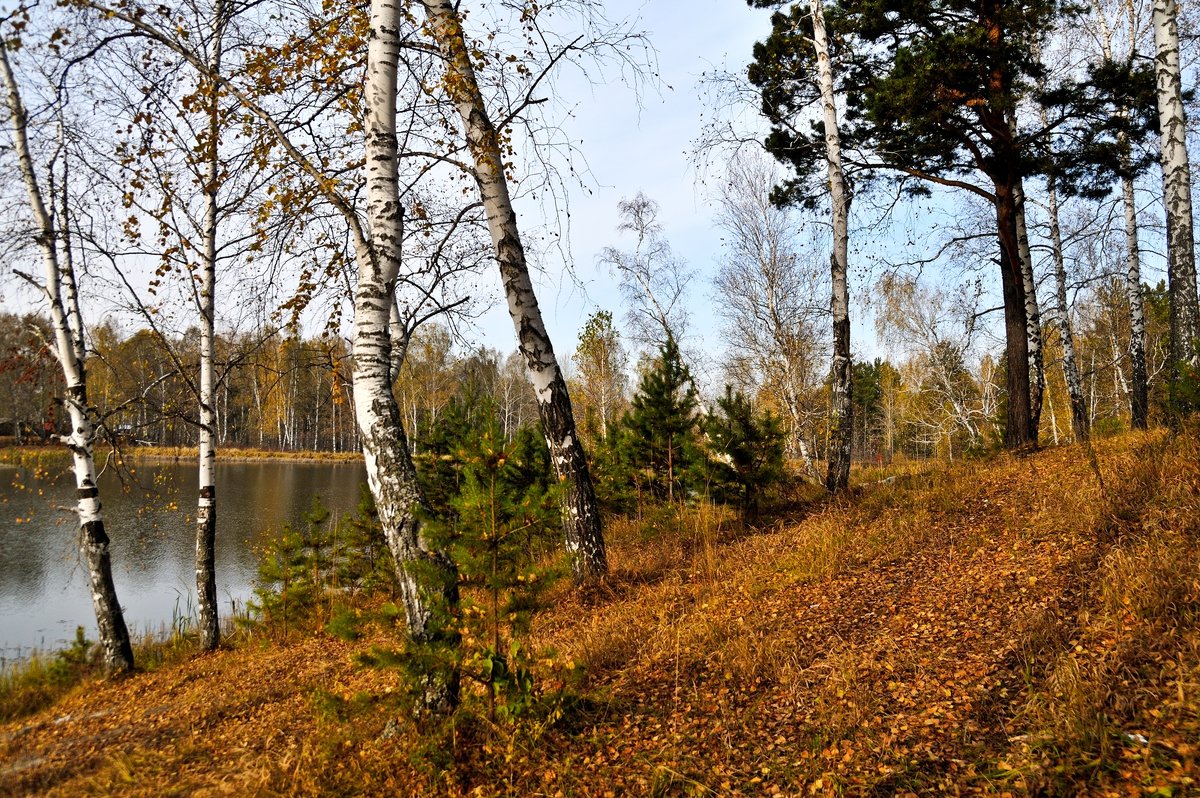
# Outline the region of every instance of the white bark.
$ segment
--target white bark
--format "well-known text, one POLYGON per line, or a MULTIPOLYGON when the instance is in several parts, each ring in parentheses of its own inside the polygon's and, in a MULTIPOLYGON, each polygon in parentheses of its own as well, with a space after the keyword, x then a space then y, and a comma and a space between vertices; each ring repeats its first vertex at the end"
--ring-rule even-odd
MULTIPOLYGON (((1058 326, 1063 349, 1062 366, 1071 406, 1072 429, 1077 442, 1085 442, 1090 438, 1089 418, 1075 350, 1073 331, 1071 326, 1066 285, 1066 273, 1064 251, 1059 220, 1059 209, 1055 182, 1052 176, 1048 182, 1048 206, 1051 244, 1054 258, 1056 297, 1058 305, 1058 326)), ((1058 433, 1055 421, 1054 437, 1057 443, 1058 433)))
POLYGON ((74 268, 72 249, 70 245, 70 212, 68 200, 69 174, 69 158, 65 146, 65 130, 60 122, 60 150, 62 161, 62 187, 59 193, 60 203, 59 207, 58 234, 62 242, 62 268, 60 272, 67 319, 71 332, 72 345, 75 358, 81 364, 85 363, 86 351, 84 340, 84 329, 74 268))
MULTIPOLYGON (((814 365, 822 336, 818 326, 827 324, 826 316, 809 300, 820 277, 817 259, 803 256, 797 241, 798 224, 794 214, 771 203, 769 190, 780 181, 780 174, 760 157, 740 157, 729 164, 720 196, 721 209, 716 221, 725 231, 725 254, 711 285, 721 300, 715 311, 726 320, 723 335, 732 355, 729 364, 743 386, 761 386, 778 394, 789 419, 789 456, 800 458, 800 443, 810 434, 814 420, 826 414, 813 400, 828 372, 818 375, 814 365)), ((806 461, 806 474, 821 484, 825 478, 806 461)))
POLYGON ((1027 351, 1029 367, 1029 382, 1031 425, 1035 431, 1039 429, 1045 381, 1043 346, 1039 303, 1025 215, 1025 198, 1022 185, 1018 184, 1014 189, 1014 200, 1016 208, 1016 228, 1027 329, 1027 351))
MULTIPOLYGON (((88 564, 92 598, 107 669, 111 672, 127 672, 133 668, 133 654, 127 629, 113 583, 109 546, 96 479, 93 451, 95 431, 87 401, 84 362, 80 357, 82 335, 73 330, 69 313, 63 302, 63 265, 58 256, 59 236, 44 200, 27 137, 28 119, 5 46, 0 43, 0 76, 5 86, 14 146, 19 162, 19 171, 29 199, 35 229, 34 238, 41 252, 44 272, 43 291, 48 301, 54 337, 53 348, 63 374, 66 394, 64 401, 71 423, 71 432, 63 439, 71 452, 77 489, 77 513, 79 518, 81 550, 88 564)), ((74 274, 69 274, 66 282, 74 287, 74 274)))
MULTIPOLYGON (((199 418, 197 526, 196 531, 195 571, 199 616, 200 643, 204 650, 215 650, 220 640, 215 567, 215 535, 216 531, 215 438, 216 431, 214 365, 216 267, 217 251, 221 121, 219 105, 220 90, 214 81, 209 86, 204 197, 203 246, 199 294, 197 298, 200 332, 199 418)), ((221 73, 226 13, 224 0, 215 0, 213 7, 213 20, 209 68, 212 75, 221 73)))
MULTIPOLYGON (((1121 132, 1118 137, 1122 170, 1122 200, 1126 253, 1126 294, 1130 310, 1130 342, 1129 347, 1132 385, 1130 398, 1131 427, 1144 430, 1148 424, 1148 377, 1146 357, 1147 338, 1143 295, 1141 290, 1140 251, 1134 179, 1132 173, 1131 145, 1125 133, 1121 132)), ((1105 60, 1113 61, 1112 32, 1104 12, 1097 0, 1092 0, 1093 15, 1099 26, 1101 50, 1105 60)), ((1123 8, 1128 20, 1127 56, 1131 59, 1137 57, 1138 28, 1140 15, 1132 2, 1123 2, 1123 8)), ((1128 115, 1128 108, 1120 107, 1117 112, 1123 118, 1128 115)), ((1047 118, 1043 111, 1043 125, 1047 118)))
POLYGON ((1179 43, 1177 21, 1178 5, 1175 0, 1153 0, 1153 24, 1156 48, 1156 70, 1157 100, 1161 142, 1161 157, 1167 224, 1169 302, 1171 329, 1171 354, 1174 365, 1172 382, 1178 382, 1178 365, 1186 363, 1194 367, 1199 364, 1197 339, 1200 334, 1198 316, 1189 155, 1186 146, 1186 119, 1182 100, 1179 43))
POLYGON ((1124 219, 1126 251, 1126 292, 1130 308, 1131 335, 1130 342, 1130 354, 1132 383, 1131 408, 1131 426, 1140 430, 1148 427, 1148 375, 1146 349, 1147 343, 1146 323, 1140 271, 1140 250, 1136 203, 1133 178, 1128 175, 1122 178, 1122 199, 1124 219))
MULTIPOLYGON (((372 233, 372 241, 356 240, 358 282, 355 292, 354 367, 353 396, 368 478, 388 545, 394 559, 410 637, 421 642, 452 634, 452 630, 438 628, 435 603, 443 602, 442 611, 453 611, 457 598, 457 574, 451 562, 438 552, 432 551, 422 535, 417 512, 423 501, 392 386, 392 346, 390 322, 396 279, 400 268, 403 219, 398 174, 398 146, 396 130, 396 105, 400 26, 406 17, 397 0, 372 0, 365 99, 367 108, 366 131, 367 211, 372 233), (427 580, 413 572, 409 564, 419 560, 434 566, 427 580)), ((428 708, 442 708, 457 701, 457 687, 452 676, 432 676, 424 698, 428 708)))
POLYGON ((833 346, 831 369, 831 389, 830 442, 826 486, 831 492, 847 488, 850 468, 852 424, 850 331, 848 281, 848 216, 850 199, 843 170, 834 84, 823 12, 823 0, 810 0, 813 29, 813 42, 817 60, 818 82, 821 98, 833 233, 833 250, 831 255, 833 346))
POLYGON ((501 146, 502 131, 496 129, 488 115, 465 38, 457 5, 447 0, 422 0, 431 34, 446 61, 445 89, 461 118, 492 240, 510 313, 529 380, 534 390, 551 458, 558 478, 565 482, 564 521, 566 546, 578 579, 601 577, 608 571, 599 510, 575 422, 568 392, 540 313, 509 192, 501 146))

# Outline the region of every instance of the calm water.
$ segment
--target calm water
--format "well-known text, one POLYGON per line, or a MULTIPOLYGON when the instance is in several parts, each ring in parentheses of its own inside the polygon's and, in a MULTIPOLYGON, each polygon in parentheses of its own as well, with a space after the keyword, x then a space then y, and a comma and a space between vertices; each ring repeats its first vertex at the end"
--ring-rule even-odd
MULTIPOLYGON (((65 464, 53 466, 41 477, 28 469, 0 465, 0 659, 15 659, 31 648, 57 648, 73 639, 76 627, 83 625, 90 640, 97 637, 86 570, 77 545, 78 529, 74 514, 63 509, 73 505, 73 481, 65 464)), ((134 477, 137 483, 124 486, 115 475, 103 475, 100 484, 118 594, 132 631, 160 631, 179 614, 194 614, 194 524, 197 466, 186 464, 140 464, 134 477)), ((333 512, 333 520, 354 509, 365 473, 361 464, 315 464, 277 461, 217 464, 218 527, 217 540, 217 577, 222 616, 243 607, 253 588, 256 544, 269 539, 286 522, 297 522, 316 494, 333 512)))

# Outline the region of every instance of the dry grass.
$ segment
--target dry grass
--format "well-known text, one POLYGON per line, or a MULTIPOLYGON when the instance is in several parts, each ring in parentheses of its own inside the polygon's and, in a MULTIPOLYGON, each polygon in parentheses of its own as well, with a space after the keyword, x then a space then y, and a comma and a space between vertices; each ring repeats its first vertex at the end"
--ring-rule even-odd
POLYGON ((1098 529, 1108 538, 1081 589, 1084 594, 1074 627, 1059 646, 1042 646, 1035 660, 1047 675, 1032 686, 1026 711, 1030 731, 1020 760, 1031 790, 1070 795, 1090 784, 1140 783, 1149 792, 1165 795, 1196 792, 1195 753, 1200 734, 1200 570, 1200 453, 1195 435, 1178 437, 1141 437, 1106 461, 1105 478, 1110 491, 1098 529))
MULTIPOLYGON (((218 460, 228 462, 252 462, 268 460, 278 460, 294 462, 362 462, 362 452, 285 451, 250 448, 219 448, 217 454, 218 460)), ((52 445, 38 446, 9 446, 0 446, 0 462, 23 466, 62 462, 67 463, 70 455, 64 447, 52 445)), ((120 456, 124 461, 157 461, 161 462, 194 461, 197 456, 196 447, 128 446, 121 449, 120 456)), ((98 449, 96 455, 99 460, 109 456, 109 450, 98 449)))
MULTIPOLYGON (((239 462, 249 462, 267 460, 275 460, 307 462, 362 462, 362 452, 333 452, 298 450, 290 451, 250 448, 235 448, 227 447, 218 449, 217 456, 218 461, 239 462)), ((137 446, 125 449, 124 454, 127 458, 135 460, 194 460, 197 455, 196 447, 137 446)))
POLYGON ((540 675, 547 688, 562 684, 571 662, 586 666, 583 676, 518 725, 490 726, 467 707, 449 726, 420 734, 392 702, 400 678, 393 672, 353 667, 351 653, 390 640, 384 628, 351 645, 319 635, 277 643, 259 641, 69 696, 27 723, 0 727, 0 762, 0 791, 64 794, 180 794, 337 795, 372 794, 593 795, 616 794, 1189 794, 1195 792, 1200 724, 1200 440, 1194 432, 1135 434, 1097 444, 1104 492, 1083 453, 1074 447, 905 472, 832 501, 793 496, 787 519, 750 531, 723 511, 706 507, 654 512, 608 525, 613 575, 606 584, 581 591, 558 587, 554 608, 538 618, 533 643, 559 652, 540 675))

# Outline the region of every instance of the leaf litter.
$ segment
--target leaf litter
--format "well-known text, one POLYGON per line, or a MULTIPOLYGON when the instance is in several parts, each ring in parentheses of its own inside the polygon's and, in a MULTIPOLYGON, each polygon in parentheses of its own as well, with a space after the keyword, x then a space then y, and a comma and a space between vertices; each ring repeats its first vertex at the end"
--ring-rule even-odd
POLYGON ((558 661, 586 666, 577 702, 552 719, 515 728, 455 727, 453 760, 436 768, 414 756, 422 741, 391 700, 402 688, 397 672, 354 666, 353 654, 391 639, 379 628, 353 644, 321 634, 285 642, 256 641, 119 681, 89 683, 39 715, 0 727, 0 793, 57 795, 341 795, 373 794, 658 795, 1194 795, 1200 739, 1200 580, 1193 565, 1200 557, 1200 447, 1193 433, 1128 435, 1100 444, 1099 459, 1111 495, 1105 497, 1081 450, 1068 446, 1021 458, 1004 455, 864 487, 752 535, 708 518, 703 536, 617 537, 613 544, 614 573, 607 586, 579 593, 564 589, 535 627, 535 645, 554 647, 558 661), (319 693, 346 702, 366 695, 351 717, 331 717, 313 697, 319 693))

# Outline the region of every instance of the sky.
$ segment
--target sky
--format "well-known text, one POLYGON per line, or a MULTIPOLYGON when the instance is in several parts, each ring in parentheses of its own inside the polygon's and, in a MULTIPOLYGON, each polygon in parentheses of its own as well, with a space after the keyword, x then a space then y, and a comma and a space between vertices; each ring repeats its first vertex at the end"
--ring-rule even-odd
MULTIPOLYGON (((563 120, 564 134, 578 151, 573 166, 585 170, 583 185, 566 183, 566 196, 551 202, 519 198, 517 207, 524 238, 538 268, 534 276, 542 311, 562 366, 568 367, 580 332, 589 315, 602 308, 621 318, 625 316, 615 274, 598 260, 603 248, 632 249, 632 238, 618 232, 618 202, 641 191, 659 204, 663 236, 694 273, 689 302, 692 335, 684 350, 704 355, 693 367, 707 389, 718 392, 722 384, 718 368, 721 350, 719 303, 710 286, 722 254, 722 232, 716 225, 710 186, 720 180, 720 157, 700 172, 693 150, 705 122, 714 116, 700 79, 715 70, 743 73, 754 43, 769 34, 769 11, 749 8, 744 0, 604 0, 605 15, 613 21, 630 20, 635 29, 644 31, 651 48, 657 77, 636 90, 613 73, 592 72, 589 77, 568 69, 551 87, 547 113, 563 120), (563 233, 567 247, 545 247, 550 231, 563 233)), ((962 196, 945 196, 933 204, 897 203, 888 223, 871 228, 864 201, 856 201, 851 251, 852 349, 857 360, 893 354, 877 340, 870 303, 874 278, 890 263, 929 255, 935 223, 964 217, 962 196)), ((515 350, 515 337, 494 268, 480 280, 491 309, 462 331, 469 342, 508 352, 515 350)), ((0 284, 0 303, 12 307, 31 297, 11 281, 0 284)), ((744 122, 755 124, 755 109, 746 109, 744 122)), ((829 302, 823 294, 813 304, 829 302)), ((995 285, 984 285, 993 296, 995 285)))
MULTIPOLYGON (((715 355, 720 349, 719 323, 709 285, 721 252, 721 232, 713 223, 714 209, 702 179, 719 177, 719 165, 702 172, 695 167, 692 149, 705 121, 712 116, 700 86, 701 74, 717 68, 740 70, 749 60, 753 43, 769 33, 769 12, 749 8, 744 0, 692 0, 686 4, 661 0, 610 0, 604 4, 610 19, 637 19, 656 52, 659 80, 637 92, 617 79, 590 83, 570 74, 556 86, 556 101, 575 105, 574 117, 567 121, 568 133, 592 172, 587 188, 575 187, 569 193, 571 274, 566 272, 560 258, 547 257, 536 281, 540 305, 561 363, 566 366, 584 322, 596 309, 610 310, 618 320, 624 313, 614 274, 597 260, 603 248, 633 249, 633 239, 618 232, 618 202, 641 191, 658 203, 663 234, 675 253, 696 273, 689 290, 693 337, 691 348, 715 355)), ((513 328, 505 309, 498 307, 479 320, 476 334, 484 344, 507 351, 515 347, 513 328)), ((526 202, 518 206, 522 226, 531 230, 553 223, 538 203, 526 202)))

